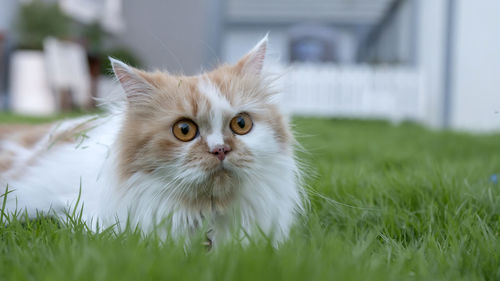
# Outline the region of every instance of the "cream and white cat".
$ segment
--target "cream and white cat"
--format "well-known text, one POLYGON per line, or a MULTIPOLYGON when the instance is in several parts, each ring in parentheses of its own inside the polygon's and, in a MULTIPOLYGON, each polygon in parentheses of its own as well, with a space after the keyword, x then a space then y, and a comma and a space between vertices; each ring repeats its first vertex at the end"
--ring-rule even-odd
POLYGON ((83 208, 83 220, 94 226, 98 223, 103 226, 131 224, 147 232, 153 230, 158 223, 167 221, 169 234, 176 236, 192 233, 202 225, 209 225, 211 230, 209 239, 213 241, 225 240, 236 228, 240 233, 253 234, 262 231, 278 243, 286 238, 297 214, 303 210, 303 194, 298 165, 294 158, 294 140, 287 122, 274 102, 270 81, 262 72, 267 42, 267 36, 235 65, 223 65, 212 71, 195 76, 176 76, 163 72, 144 72, 111 58, 113 70, 123 89, 123 102, 105 116, 92 116, 66 121, 50 126, 42 126, 31 129, 6 127, 0 128, 0 182, 4 189, 7 184, 12 192, 8 194, 6 212, 25 211, 32 217, 38 212, 60 215, 74 208, 81 190, 80 203, 83 208))

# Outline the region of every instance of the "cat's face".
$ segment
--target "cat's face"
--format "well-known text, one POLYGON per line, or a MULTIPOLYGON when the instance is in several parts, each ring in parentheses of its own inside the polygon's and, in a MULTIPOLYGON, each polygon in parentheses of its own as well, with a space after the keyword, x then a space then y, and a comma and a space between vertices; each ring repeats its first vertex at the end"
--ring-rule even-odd
POLYGON ((267 40, 263 40, 248 54, 234 66, 222 66, 210 72, 197 76, 175 76, 161 72, 148 73, 134 69, 119 62, 113 61, 114 70, 128 97, 128 107, 124 126, 119 137, 120 163, 121 177, 125 180, 136 175, 149 176, 165 182, 165 193, 185 203, 197 208, 210 206, 223 207, 228 204, 237 192, 241 182, 256 180, 265 170, 273 158, 281 154, 290 154, 292 140, 288 125, 273 102, 269 83, 261 72, 267 40))

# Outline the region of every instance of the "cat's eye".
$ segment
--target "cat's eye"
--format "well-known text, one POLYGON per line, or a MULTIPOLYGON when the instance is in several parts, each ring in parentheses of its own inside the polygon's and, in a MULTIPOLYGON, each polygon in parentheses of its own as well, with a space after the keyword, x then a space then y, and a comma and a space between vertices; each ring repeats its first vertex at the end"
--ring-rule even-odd
POLYGON ((249 133, 253 126, 253 124, 252 120, 248 114, 244 113, 240 113, 233 118, 230 123, 230 127, 231 129, 235 134, 242 135, 249 133))
POLYGON ((192 121, 188 119, 181 119, 174 124, 172 128, 172 131, 175 137, 181 141, 186 142, 193 140, 197 135, 198 133, 198 128, 196 124, 192 121))

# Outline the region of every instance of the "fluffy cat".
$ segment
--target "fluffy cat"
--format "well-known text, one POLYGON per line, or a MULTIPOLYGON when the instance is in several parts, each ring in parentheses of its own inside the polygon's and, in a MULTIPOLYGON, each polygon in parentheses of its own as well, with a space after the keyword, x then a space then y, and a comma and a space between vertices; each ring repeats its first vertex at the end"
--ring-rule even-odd
POLYGON ((139 227, 146 232, 152 231, 160 222, 168 222, 168 233, 174 237, 188 235, 206 224, 210 230, 208 239, 212 242, 226 240, 231 234, 252 235, 261 231, 278 243, 286 238, 297 214, 303 210, 304 199, 298 165, 294 158, 294 140, 287 122, 274 101, 269 79, 262 72, 267 42, 267 36, 235 65, 223 65, 210 72, 194 76, 176 76, 163 72, 146 72, 131 67, 119 61, 111 59, 114 72, 123 90, 123 102, 105 116, 90 116, 29 130, 5 128, 0 144, 0 183, 13 191, 7 195, 7 212, 25 211, 33 217, 38 211, 60 215, 75 207, 80 192, 83 219, 90 225, 110 226, 116 224, 119 229, 126 223, 139 227))

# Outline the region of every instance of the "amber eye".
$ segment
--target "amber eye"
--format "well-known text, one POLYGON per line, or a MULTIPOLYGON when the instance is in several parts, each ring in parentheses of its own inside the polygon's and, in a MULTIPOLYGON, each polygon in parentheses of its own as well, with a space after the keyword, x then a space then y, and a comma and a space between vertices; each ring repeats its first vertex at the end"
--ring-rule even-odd
POLYGON ((187 142, 192 140, 197 136, 198 130, 197 125, 192 121, 188 119, 183 119, 178 121, 173 125, 172 130, 173 133, 176 138, 184 142, 187 142))
POLYGON ((231 130, 236 134, 243 135, 249 133, 253 126, 253 124, 252 120, 248 114, 242 113, 237 115, 231 120, 230 125, 231 130))

